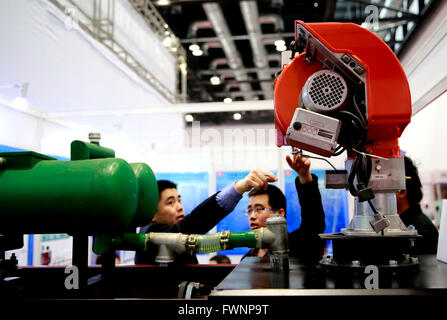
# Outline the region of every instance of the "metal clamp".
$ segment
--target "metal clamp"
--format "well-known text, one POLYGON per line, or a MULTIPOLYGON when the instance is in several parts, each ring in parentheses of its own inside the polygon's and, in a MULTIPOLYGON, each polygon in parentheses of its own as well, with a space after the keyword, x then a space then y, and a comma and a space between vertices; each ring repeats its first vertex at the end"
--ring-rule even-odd
POLYGON ((194 293, 200 289, 203 285, 199 285, 201 284, 198 282, 194 282, 184 281, 179 285, 178 298, 190 299, 193 298, 194 293))
POLYGON ((185 246, 189 254, 193 254, 195 253, 198 241, 198 236, 196 235, 188 235, 185 246))
POLYGON ((226 250, 230 249, 230 237, 231 231, 223 231, 221 232, 220 233, 220 242, 222 249, 222 250, 226 250))
POLYGON ((371 226, 376 233, 378 233, 382 231, 386 228, 390 226, 390 222, 389 220, 386 216, 379 212, 376 213, 378 214, 374 214, 374 217, 375 221, 370 223, 371 226))

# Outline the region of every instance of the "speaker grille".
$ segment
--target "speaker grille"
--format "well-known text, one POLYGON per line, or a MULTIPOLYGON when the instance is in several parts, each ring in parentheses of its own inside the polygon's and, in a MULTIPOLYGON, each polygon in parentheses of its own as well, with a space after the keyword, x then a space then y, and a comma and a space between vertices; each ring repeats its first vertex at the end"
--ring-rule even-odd
POLYGON ((327 70, 319 71, 311 76, 307 81, 303 89, 304 91, 303 101, 308 108, 321 112, 337 110, 344 105, 347 95, 348 89, 345 81, 342 76, 335 72, 327 70))

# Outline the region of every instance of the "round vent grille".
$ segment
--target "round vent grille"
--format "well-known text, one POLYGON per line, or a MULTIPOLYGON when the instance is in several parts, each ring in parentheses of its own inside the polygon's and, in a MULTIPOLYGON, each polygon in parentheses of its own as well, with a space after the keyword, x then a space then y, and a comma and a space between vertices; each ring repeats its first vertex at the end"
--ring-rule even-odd
POLYGON ((306 82, 303 88, 302 97, 304 105, 309 109, 313 111, 322 113, 336 111, 343 107, 347 99, 348 89, 346 82, 341 75, 333 71, 326 70, 322 70, 313 74, 306 82))

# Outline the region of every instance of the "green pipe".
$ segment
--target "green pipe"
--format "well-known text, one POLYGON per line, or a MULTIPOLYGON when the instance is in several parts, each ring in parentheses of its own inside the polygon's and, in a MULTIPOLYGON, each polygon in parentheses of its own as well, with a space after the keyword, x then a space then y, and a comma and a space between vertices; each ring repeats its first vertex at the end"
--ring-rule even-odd
POLYGON ((203 235, 190 235, 189 237, 193 239, 196 245, 193 251, 197 253, 210 253, 224 250, 228 250, 236 247, 240 247, 259 248, 261 244, 259 240, 259 230, 251 230, 246 232, 235 232, 225 231, 213 234, 203 235))
POLYGON ((141 250, 146 251, 147 249, 147 235, 145 234, 140 234, 124 233, 123 235, 119 237, 115 237, 112 241, 112 247, 116 250, 125 250, 134 251, 141 250))
POLYGON ((150 234, 157 238, 156 243, 170 245, 181 248, 185 251, 192 245, 190 253, 211 253, 231 249, 237 247, 260 248, 261 244, 259 230, 251 230, 246 232, 235 232, 225 231, 213 234, 201 235, 196 234, 190 235, 185 235, 185 237, 174 237, 175 233, 158 233, 138 234, 126 233, 117 236, 103 235, 95 235, 93 243, 93 251, 97 254, 101 254, 112 248, 115 250, 147 250, 147 247, 150 246, 150 234), (188 244, 185 242, 188 238, 188 244))
POLYGON ((131 163, 130 165, 133 170, 138 182, 138 205, 136 213, 130 227, 133 228, 140 226, 144 226, 150 223, 156 212, 158 204, 158 196, 159 198, 157 181, 155 175, 152 170, 147 164, 143 163, 131 163))
POLYGON ((48 160, 46 156, 28 152, 22 153, 0 153, 0 157, 6 158, 6 164, 0 168, 0 232, 15 232, 28 234, 39 233, 59 233, 82 232, 90 234, 103 233, 119 233, 125 231, 134 219, 138 203, 138 183, 134 171, 126 161, 114 158, 71 161, 48 160))
POLYGON ((115 151, 112 149, 100 146, 96 143, 89 143, 77 140, 76 140, 71 143, 71 160, 84 160, 88 159, 109 158, 115 158, 115 151))
POLYGON ((232 247, 243 247, 256 248, 258 244, 259 234, 260 233, 256 230, 249 230, 251 231, 241 232, 231 232, 230 237, 230 243, 232 247))
POLYGON ((221 242, 221 238, 219 233, 215 233, 217 234, 201 235, 197 235, 197 245, 194 251, 197 253, 210 253, 219 251, 224 250, 224 249, 221 242))

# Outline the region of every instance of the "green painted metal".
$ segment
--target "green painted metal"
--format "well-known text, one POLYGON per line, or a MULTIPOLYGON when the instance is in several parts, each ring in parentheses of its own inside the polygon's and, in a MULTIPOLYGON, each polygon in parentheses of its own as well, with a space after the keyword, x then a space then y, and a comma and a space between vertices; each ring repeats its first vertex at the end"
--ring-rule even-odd
POLYGON ((30 151, 25 151, 21 152, 6 152, 0 153, 0 157, 3 159, 2 163, 3 165, 0 170, 11 169, 28 169, 33 167, 34 165, 43 160, 58 160, 55 158, 51 157, 34 152, 30 151))
POLYGON ((144 226, 150 223, 156 212, 158 204, 158 188, 157 181, 155 175, 152 170, 147 164, 143 163, 131 163, 130 165, 135 173, 138 183, 139 195, 138 206, 137 211, 133 220, 130 227, 144 226))
POLYGON ((112 240, 112 245, 115 250, 127 250, 131 251, 142 250, 146 251, 147 249, 147 234, 146 234, 125 233, 118 237, 114 237, 113 242, 112 240))
POLYGON ((112 236, 104 234, 94 236, 93 245, 93 249, 92 249, 95 254, 103 254, 111 249, 116 250, 125 250, 132 251, 143 250, 143 251, 147 250, 147 234, 124 233, 117 236, 112 236))
POLYGON ((134 218, 138 204, 138 182, 133 169, 125 160, 115 158, 72 161, 46 160, 50 158, 36 153, 16 153, 1 153, 0 157, 7 159, 6 164, 0 167, 0 231, 4 232, 37 233, 59 233, 82 232, 91 234, 102 233, 120 233, 125 231, 130 225, 134 218))
POLYGON ((95 234, 93 237, 92 251, 96 254, 102 254, 106 252, 110 249, 111 249, 112 244, 113 236, 109 234, 95 234))
POLYGON ((243 247, 256 248, 257 243, 259 236, 258 231, 256 230, 249 230, 251 231, 241 232, 231 232, 229 241, 230 245, 232 248, 239 247, 243 247))
POLYGON ((76 140, 71 143, 71 160, 83 160, 87 159, 110 158, 115 158, 115 151, 112 149, 100 146, 98 143, 89 143, 77 140, 76 140))

